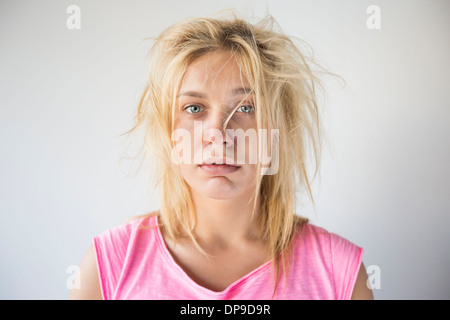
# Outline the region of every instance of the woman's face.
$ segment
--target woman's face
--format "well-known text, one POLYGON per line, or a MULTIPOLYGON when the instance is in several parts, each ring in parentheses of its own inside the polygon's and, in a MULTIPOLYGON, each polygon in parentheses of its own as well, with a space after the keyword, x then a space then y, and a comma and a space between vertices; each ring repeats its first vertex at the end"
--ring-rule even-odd
POLYGON ((176 156, 183 176, 193 192, 208 198, 219 199, 230 199, 250 195, 254 188, 256 180, 256 148, 257 144, 256 123, 256 116, 254 104, 254 95, 248 94, 251 88, 247 80, 241 72, 237 62, 230 52, 219 51, 206 54, 193 61, 184 76, 177 98, 174 127, 172 138, 175 145, 173 152, 176 156), (233 114, 226 127, 226 132, 222 131, 223 125, 232 112, 238 105, 238 109, 233 114), (217 163, 228 163, 231 165, 205 165, 212 162, 217 163))

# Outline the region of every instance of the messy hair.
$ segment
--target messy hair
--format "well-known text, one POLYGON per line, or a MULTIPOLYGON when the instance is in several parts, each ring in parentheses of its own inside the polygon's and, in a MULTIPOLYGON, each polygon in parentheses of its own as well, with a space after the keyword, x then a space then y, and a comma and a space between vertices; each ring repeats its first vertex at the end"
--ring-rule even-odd
MULTIPOLYGON (((156 37, 148 56, 149 70, 144 89, 138 105, 134 126, 128 133, 143 129, 143 146, 148 164, 153 168, 154 185, 160 187, 160 202, 159 219, 169 237, 176 240, 185 235, 189 236, 202 252, 195 236, 196 215, 189 187, 171 157, 173 143, 171 138, 173 130, 176 98, 186 70, 195 59, 213 51, 228 51, 232 53, 250 84, 255 97, 257 129, 279 129, 278 153, 272 154, 272 161, 278 161, 278 171, 274 174, 259 174, 252 199, 255 221, 270 252, 276 272, 274 293, 280 277, 287 269, 291 244, 296 233, 308 220, 295 212, 298 193, 306 193, 314 205, 310 184, 318 173, 322 136, 316 90, 322 86, 313 68, 317 65, 301 48, 310 49, 305 43, 284 35, 271 15, 252 25, 232 12, 231 16, 187 19, 171 26, 156 37), (256 215, 256 201, 261 201, 256 215)), ((224 131, 232 114, 223 123, 224 131)), ((261 164, 258 158, 257 172, 261 172, 261 164)))

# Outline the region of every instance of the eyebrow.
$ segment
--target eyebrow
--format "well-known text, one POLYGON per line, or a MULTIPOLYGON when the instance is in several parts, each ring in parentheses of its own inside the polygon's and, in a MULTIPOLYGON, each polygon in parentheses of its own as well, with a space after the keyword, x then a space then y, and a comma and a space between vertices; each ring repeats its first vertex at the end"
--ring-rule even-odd
MULTIPOLYGON (((188 90, 190 91, 184 91, 180 93, 177 97, 177 98, 181 96, 187 96, 199 98, 204 99, 208 98, 206 97, 208 96, 204 93, 196 91, 188 90)), ((253 90, 251 88, 243 87, 239 87, 241 88, 236 88, 232 90, 232 94, 233 96, 245 94, 249 94, 253 93, 253 90)))

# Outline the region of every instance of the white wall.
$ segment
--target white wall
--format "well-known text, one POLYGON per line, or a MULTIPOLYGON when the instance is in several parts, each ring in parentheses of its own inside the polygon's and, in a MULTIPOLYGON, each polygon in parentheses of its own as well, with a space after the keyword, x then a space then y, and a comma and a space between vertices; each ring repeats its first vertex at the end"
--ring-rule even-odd
POLYGON ((450 81, 449 2, 445 0, 375 1, 352 0, 266 1, 98 1, 11 1, 0 1, 0 299, 65 299, 69 293, 66 284, 68 267, 79 263, 93 236, 132 217, 158 208, 157 195, 148 194, 143 169, 134 176, 127 176, 128 169, 137 167, 129 161, 119 161, 125 150, 123 138, 117 137, 130 127, 145 73, 144 66, 149 43, 141 41, 144 37, 156 35, 171 24, 185 17, 202 15, 231 6, 243 12, 253 12, 258 16, 268 10, 287 33, 305 40, 312 46, 319 62, 346 80, 344 89, 337 82, 327 81, 329 93, 325 111, 325 126, 329 141, 324 153, 321 180, 314 185, 317 205, 316 214, 308 207, 298 209, 315 222, 365 248, 364 264, 379 266, 381 288, 374 291, 377 299, 450 299, 449 215, 450 147, 450 81), (81 8, 81 30, 68 30, 66 7, 74 4, 81 8), (369 30, 366 24, 369 14, 365 11, 369 5, 378 5, 381 10, 381 30, 369 30))

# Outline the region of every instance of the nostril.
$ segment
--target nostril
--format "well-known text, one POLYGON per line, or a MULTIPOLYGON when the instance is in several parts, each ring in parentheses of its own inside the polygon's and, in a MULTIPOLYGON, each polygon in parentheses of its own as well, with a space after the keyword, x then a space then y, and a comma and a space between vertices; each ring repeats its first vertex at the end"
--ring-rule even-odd
POLYGON ((213 128, 208 128, 210 129, 206 129, 203 133, 203 141, 211 142, 217 145, 222 144, 233 145, 234 143, 234 132, 229 132, 234 130, 232 129, 227 129, 227 132, 220 131, 219 129, 213 128))

